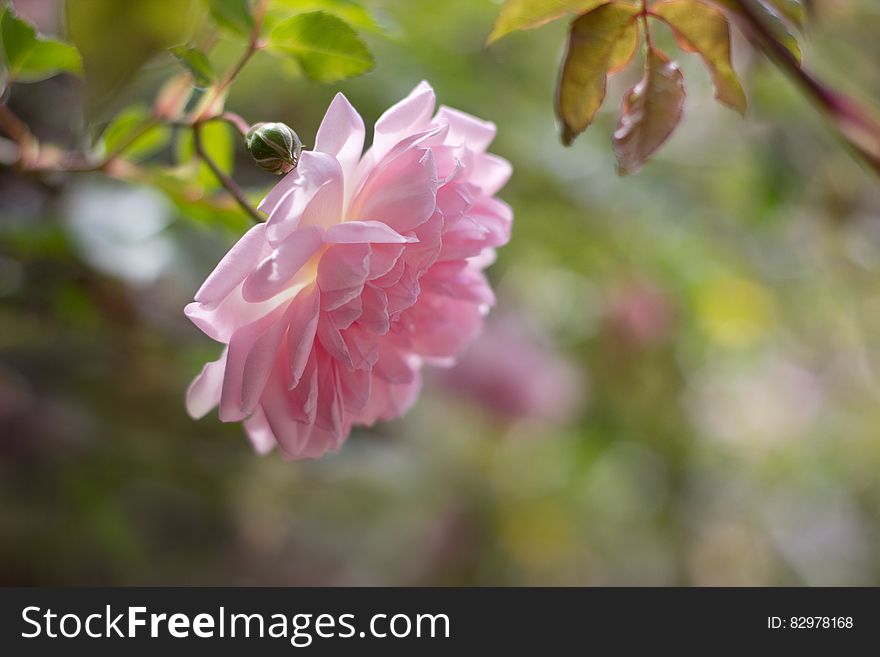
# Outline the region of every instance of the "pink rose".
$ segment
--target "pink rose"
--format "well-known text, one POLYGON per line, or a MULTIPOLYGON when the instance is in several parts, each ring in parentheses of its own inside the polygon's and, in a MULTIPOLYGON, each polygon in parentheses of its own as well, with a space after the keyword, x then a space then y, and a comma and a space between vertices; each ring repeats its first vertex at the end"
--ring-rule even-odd
POLYGON ((443 106, 434 114, 435 94, 424 81, 409 96, 385 112, 376 123, 372 147, 362 154, 365 132, 362 119, 341 93, 334 98, 319 128, 313 151, 303 152, 297 168, 283 178, 259 205, 270 217, 246 233, 217 266, 185 310, 190 319, 210 337, 226 345, 220 359, 206 365, 187 391, 187 408, 194 418, 202 417, 218 404, 222 422, 242 421, 255 449, 263 454, 277 444, 286 459, 314 458, 339 449, 354 425, 368 425, 400 416, 413 404, 419 392, 423 362, 449 364, 478 333, 494 297, 482 270, 493 261, 494 248, 508 242, 512 217, 510 206, 493 197, 512 173, 508 162, 485 151, 495 135, 495 125, 443 106))

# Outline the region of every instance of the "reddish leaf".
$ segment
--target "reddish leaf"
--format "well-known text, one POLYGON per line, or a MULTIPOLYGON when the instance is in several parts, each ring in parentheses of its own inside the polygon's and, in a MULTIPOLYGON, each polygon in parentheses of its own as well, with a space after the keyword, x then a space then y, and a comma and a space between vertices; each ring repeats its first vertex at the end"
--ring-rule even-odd
POLYGON ((619 171, 623 176, 637 171, 647 160, 669 137, 680 122, 685 94, 683 77, 677 65, 656 49, 651 48, 648 53, 645 76, 625 97, 618 126, 613 138, 614 149, 618 159, 619 171))
POLYGON ((699 0, 665 0, 656 4, 652 8, 653 13, 663 19, 673 30, 680 46, 686 51, 699 53, 712 77, 715 90, 715 97, 722 103, 742 113, 746 110, 746 98, 738 77, 731 65, 729 25, 727 19, 721 11, 699 0))
POLYGON ((620 68, 632 56, 634 39, 632 28, 639 10, 636 6, 613 1, 600 6, 576 19, 571 25, 568 44, 557 88, 556 112, 562 123, 562 141, 567 145, 590 125, 603 101, 606 93, 606 80, 609 68, 620 68))

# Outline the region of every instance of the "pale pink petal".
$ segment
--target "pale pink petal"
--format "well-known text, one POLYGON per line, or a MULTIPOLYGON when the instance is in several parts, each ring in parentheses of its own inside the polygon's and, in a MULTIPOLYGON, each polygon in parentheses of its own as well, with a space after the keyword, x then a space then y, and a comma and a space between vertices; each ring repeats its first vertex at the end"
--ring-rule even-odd
POLYGON ((399 141, 414 133, 425 129, 434 111, 436 99, 433 89, 426 81, 421 81, 406 98, 389 108, 377 121, 375 125, 373 144, 372 148, 380 155, 385 153, 399 141))
POLYGON ((512 210, 509 205, 498 199, 490 197, 483 197, 477 201, 469 212, 470 216, 488 230, 487 244, 494 247, 506 244, 510 238, 513 215, 512 210))
POLYGON ((417 371, 412 381, 405 384, 392 384, 376 377, 373 381, 370 400, 360 414, 358 419, 360 423, 370 426, 379 420, 390 420, 402 415, 411 408, 418 396, 422 383, 421 374, 417 371))
POLYGON ((280 366, 273 370, 271 380, 261 401, 261 409, 267 425, 282 452, 286 456, 294 458, 302 452, 308 442, 310 424, 301 422, 295 412, 295 408, 284 394, 283 375, 280 366))
POLYGON ((220 420, 226 422, 242 420, 251 413, 265 387, 286 327, 283 321, 287 308, 280 305, 270 313, 236 331, 229 344, 227 355, 225 373, 220 402, 220 420))
POLYGON ((250 229, 232 248, 224 257, 205 281, 195 296, 195 301, 204 304, 217 304, 241 283, 255 265, 269 252, 270 248, 266 238, 266 224, 258 224, 250 229))
POLYGON ((199 419, 203 417, 219 404, 226 361, 226 349, 224 349, 219 359, 206 364, 189 386, 186 396, 186 404, 189 415, 194 419, 199 419))
POLYGON ((377 335, 386 335, 390 329, 390 321, 388 311, 388 300, 386 292, 382 289, 372 284, 367 284, 364 289, 362 296, 363 305, 361 315, 358 321, 360 325, 369 331, 377 335))
POLYGON ((317 275, 318 286, 321 291, 322 300, 321 305, 323 309, 328 311, 338 307, 360 294, 369 271, 369 263, 370 247, 366 244, 338 244, 331 247, 324 253, 319 265, 317 275))
POLYGON ((481 154, 474 157, 474 167, 470 173, 469 180, 472 184, 479 186, 486 196, 492 196, 506 184, 512 174, 512 167, 506 159, 490 154, 481 154))
POLYGON ((339 162, 346 179, 350 178, 363 150, 365 130, 362 118, 342 93, 337 93, 330 105, 319 128, 316 136, 314 149, 334 156, 339 162))
POLYGON ((292 389, 298 385, 313 347, 318 323, 320 303, 319 295, 316 287, 312 286, 300 292, 292 302, 287 337, 290 381, 288 387, 292 389))
POLYGON ((369 401, 372 381, 373 377, 370 371, 362 369, 358 370, 351 370, 339 371, 339 379, 343 402, 343 408, 347 414, 356 414, 361 412, 369 401))
POLYGON ((435 212, 430 219, 416 229, 416 234, 419 240, 417 244, 409 245, 404 254, 404 259, 408 266, 419 275, 431 267, 438 257, 442 248, 443 233, 446 222, 441 212, 435 212))
POLYGON ((463 348, 476 337, 481 327, 485 310, 478 304, 438 295, 425 294, 420 297, 418 302, 406 311, 406 319, 407 333, 412 351, 422 356, 445 358, 459 355, 463 348))
POLYGON ((401 235, 386 224, 378 221, 349 221, 328 227, 323 239, 329 243, 349 244, 354 243, 371 243, 398 244, 409 243, 418 241, 417 237, 401 235))
POLYGON ((443 185, 438 191, 437 196, 437 209, 442 213, 444 218, 447 223, 452 223, 461 217, 473 206, 475 197, 479 194, 479 190, 474 188, 472 185, 451 183, 443 185))
POLYGON ((317 404, 318 389, 317 384, 317 373, 318 361, 317 354, 319 349, 315 348, 311 350, 298 384, 290 390, 288 403, 292 413, 297 420, 306 424, 314 423, 317 404))
POLYGON ((428 220, 435 210, 437 179, 431 150, 410 149, 374 170, 365 180, 363 185, 352 201, 350 215, 352 219, 381 221, 400 233, 406 233, 428 220))
POLYGON ((420 291, 420 287, 416 270, 408 265, 405 265, 398 281, 392 286, 384 288, 388 299, 388 311, 389 315, 393 315, 409 308, 414 305, 419 298, 420 291))
POLYGON ((394 267, 407 247, 403 244, 384 244, 372 243, 369 261, 369 272, 367 278, 371 281, 384 276, 394 267))
POLYGON ((374 336, 361 327, 359 324, 354 324, 341 335, 352 364, 352 369, 363 369, 367 370, 371 369, 378 357, 378 344, 374 336))
POLYGON ((319 365, 318 370, 318 388, 317 409, 315 421, 315 425, 320 428, 332 432, 336 437, 341 433, 343 424, 343 411, 342 397, 337 370, 337 363, 327 362, 319 365))
POLYGON ((448 140, 451 144, 465 144, 469 149, 479 152, 484 152, 496 135, 496 127, 493 122, 485 121, 471 115, 446 106, 440 106, 434 122, 446 122, 450 128, 448 140))
POLYGON ((315 226, 307 226, 294 231, 278 245, 265 259, 260 262, 246 278, 242 287, 242 296, 246 301, 254 303, 264 301, 289 289, 289 283, 294 276, 309 260, 322 244, 322 230, 315 226))
POLYGON ((363 310, 363 295, 361 294, 329 312, 328 315, 331 319, 334 325, 341 331, 348 328, 361 317, 363 310))
POLYGON ((250 417, 245 420, 243 424, 248 437, 257 453, 262 455, 268 453, 276 446, 277 442, 274 434, 271 429, 261 408, 258 408, 250 417))
POLYGON ((381 378, 390 383, 397 384, 411 383, 416 373, 407 361, 405 355, 400 352, 397 348, 391 345, 384 345, 380 348, 379 357, 373 367, 373 372, 381 378))
POLYGON ((299 164, 285 179, 285 192, 277 194, 270 193, 258 207, 269 214, 267 222, 267 237, 273 245, 283 240, 300 225, 316 225, 325 227, 340 222, 343 199, 343 174, 339 162, 331 155, 314 151, 304 151, 301 156, 299 164))
POLYGON ((196 302, 190 303, 185 307, 184 312, 190 320, 211 338, 225 344, 229 342, 232 336, 239 326, 255 321, 269 312, 278 304, 274 300, 260 304, 252 304, 245 302, 241 295, 241 286, 239 286, 217 304, 208 305, 196 302))
POLYGON ((320 343, 329 356, 337 360, 350 368, 354 367, 353 360, 346 344, 339 330, 333 323, 332 319, 323 312, 320 316, 317 329, 317 337, 320 343))

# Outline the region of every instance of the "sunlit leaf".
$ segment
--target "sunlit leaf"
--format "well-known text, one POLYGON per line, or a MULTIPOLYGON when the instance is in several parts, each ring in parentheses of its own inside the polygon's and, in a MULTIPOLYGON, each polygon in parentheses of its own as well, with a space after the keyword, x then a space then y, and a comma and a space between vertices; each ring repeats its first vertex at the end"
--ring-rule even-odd
MULTIPOLYGON (((801 50, 794 32, 788 22, 784 20, 779 12, 769 4, 769 0, 756 0, 749 5, 757 12, 757 17, 773 37, 782 45, 800 62, 802 57, 801 50)), ((753 36, 739 0, 709 0, 714 4, 728 10, 736 17, 743 20, 746 36, 753 36)))
POLYGON ((639 22, 634 20, 627 23, 623 30, 618 37, 611 52, 608 63, 608 73, 611 74, 617 73, 627 66, 638 49, 639 43, 639 22))
POLYGON ((585 13, 608 1, 606 0, 506 0, 496 19, 492 30, 487 39, 487 46, 513 31, 537 28, 545 24, 573 13, 585 13))
POLYGON ((4 61, 11 78, 17 81, 27 82, 41 80, 61 72, 80 73, 82 66, 79 54, 75 47, 69 44, 43 37, 37 34, 33 26, 16 15, 11 8, 4 8, 0 14, 0 36, 4 61))
POLYGON ((66 11, 70 36, 82 54, 86 80, 89 91, 89 112, 93 115, 108 104, 114 94, 133 77, 144 63, 154 55, 187 41, 189 36, 197 29, 203 13, 201 3, 196 0, 143 0, 131 1, 109 0, 67 0, 66 11))
POLYGON ((722 103, 742 113, 746 110, 746 97, 738 77, 731 64, 730 51, 730 37, 727 19, 721 11, 699 0, 665 0, 652 6, 653 13, 663 19, 673 30, 680 45, 686 50, 698 53, 702 58, 711 75, 715 89, 715 97, 722 103))
POLYGON ((618 126, 612 139, 621 175, 626 175, 637 171, 647 160, 671 135, 680 121, 685 95, 683 77, 677 65, 659 51, 653 48, 648 51, 645 76, 625 97, 618 126))
POLYGON ((612 64, 619 65, 626 56, 625 52, 628 48, 631 54, 631 37, 626 29, 634 23, 638 10, 635 6, 618 3, 609 3, 600 6, 581 16, 571 23, 567 50, 564 58, 557 90, 557 114, 562 123, 562 141, 567 145, 589 126, 605 97, 607 72, 612 64), (620 39, 624 39, 623 55, 618 52, 620 39))
POLYGON ((254 21, 249 0, 208 0, 209 9, 212 17, 219 26, 229 31, 246 37, 250 36, 254 26, 254 21))
POLYGON ((150 125, 148 129, 142 129, 150 123, 150 113, 143 107, 132 107, 123 111, 107 126, 102 137, 105 150, 108 154, 115 153, 124 147, 124 155, 125 159, 140 160, 160 150, 169 142, 171 133, 170 127, 160 124, 150 125))
POLYGON ((269 6, 271 15, 289 19, 290 15, 318 11, 323 11, 339 18, 356 28, 376 32, 382 32, 381 27, 366 8, 360 3, 353 0, 272 0, 269 6))
POLYGON ((307 76, 319 82, 333 82, 365 73, 373 67, 373 58, 366 46, 351 26, 339 18, 322 11, 296 15, 278 24, 271 32, 269 46, 272 51, 294 57, 307 76))
POLYGON ((216 76, 210 62, 204 52, 192 47, 177 46, 171 49, 172 54, 189 70, 192 75, 196 86, 200 88, 205 88, 211 85, 215 81, 216 76))
POLYGON ((36 42, 36 31, 34 27, 14 14, 11 8, 4 7, 0 16, 0 35, 2 41, 5 64, 10 71, 14 71, 24 60, 36 42))

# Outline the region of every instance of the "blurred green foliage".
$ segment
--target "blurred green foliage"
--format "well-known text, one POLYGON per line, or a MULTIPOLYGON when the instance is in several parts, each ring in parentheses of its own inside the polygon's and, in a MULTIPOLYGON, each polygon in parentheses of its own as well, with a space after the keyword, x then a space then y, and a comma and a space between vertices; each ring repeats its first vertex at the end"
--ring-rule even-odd
MULTIPOLYGON (((402 420, 355 433, 340 454, 315 463, 254 456, 239 426, 187 418, 182 397, 190 378, 219 350, 185 320, 181 310, 221 255, 249 224, 240 211, 180 168, 170 141, 127 183, 88 173, 38 178, 0 170, 0 582, 7 584, 880 584, 880 403, 880 194, 875 180, 844 152, 785 78, 742 45, 736 62, 751 102, 745 120, 717 106, 696 57, 681 63, 695 90, 686 102, 684 126, 639 176, 617 178, 606 142, 614 122, 613 107, 569 150, 558 143, 551 101, 566 25, 556 24, 483 48, 499 7, 496 2, 379 0, 366 6, 381 35, 350 19, 376 59, 373 71, 332 86, 288 74, 277 59, 260 52, 230 90, 226 106, 253 121, 285 121, 310 145, 329 100, 342 89, 370 124, 423 77, 433 84, 441 102, 494 121, 500 131, 492 150, 514 163, 514 177, 501 194, 515 209, 514 237, 491 270, 499 300, 494 315, 511 318, 578 372, 575 409, 553 418, 507 415, 431 375, 417 407, 402 420)), ((804 43, 806 58, 826 75, 875 102, 880 14, 872 1, 820 2, 804 43)), ((77 144, 88 102, 82 83, 63 77, 12 89, 8 102, 41 139, 77 144)), ((121 94, 125 105, 149 106, 162 81, 181 70, 171 55, 158 53, 121 94)), ((256 201, 276 179, 251 165, 240 141, 230 140, 226 163, 256 201)), ((240 54, 244 39, 224 29, 209 57, 215 70, 224 71, 240 54)), ((180 45, 154 37, 148 17, 126 35, 132 44, 180 45)), ((640 73, 627 69, 608 88, 609 105, 616 105, 640 73)), ((358 4, 328 1, 300 5, 334 15, 358 4)), ((83 52, 85 67, 123 67, 93 52, 83 52)), ((38 24, 41 34, 62 34, 61 23, 38 24)), ((37 2, 17 1, 17 10, 37 13, 37 2)), ((105 146, 117 139, 118 126, 104 133, 105 146)))

